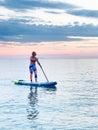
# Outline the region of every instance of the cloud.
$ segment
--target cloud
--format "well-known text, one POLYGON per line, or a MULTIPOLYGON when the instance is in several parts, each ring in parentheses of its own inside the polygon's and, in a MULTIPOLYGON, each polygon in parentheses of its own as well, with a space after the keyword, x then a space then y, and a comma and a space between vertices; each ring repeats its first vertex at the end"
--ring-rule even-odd
POLYGON ((73 9, 75 10, 71 9, 73 10, 68 10, 67 13, 77 16, 90 17, 94 18, 98 18, 98 10, 88 10, 84 9, 86 10, 82 9, 73 9))
POLYGON ((46 0, 48 1, 40 0, 42 1, 38 0, 32 0, 34 1, 28 0, 19 0, 15 1, 11 0, 3 0, 5 1, 2 1, 1 0, 0 5, 5 7, 8 8, 16 10, 17 9, 21 9, 19 10, 24 9, 41 8, 39 7, 48 8, 57 8, 61 9, 64 8, 62 9, 66 8, 64 9, 68 8, 72 8, 76 7, 70 4, 64 3, 58 1, 57 3, 57 1, 55 2, 50 1, 46 0))
MULTIPOLYGON (((22 43, 26 45, 27 44, 31 42, 40 42, 69 41, 80 41, 85 40, 81 37, 97 37, 98 35, 98 25, 94 26, 93 24, 82 23, 81 25, 79 24, 81 20, 79 16, 97 18, 98 16, 98 11, 84 10, 74 5, 63 2, 57 1, 54 2, 46 0, 15 0, 17 1, 9 0, 0 0, 0 9, 1 7, 0 14, 0 41, 3 42, 12 42, 10 43, 17 42, 22 43), (77 18, 78 16, 78 19, 74 19, 77 18), (75 17, 72 16, 77 16, 75 17), (68 19, 69 21, 66 20, 68 19), (79 19, 80 21, 77 20, 79 19)), ((82 20, 86 21, 85 19, 82 20)), ((90 21, 90 19, 87 20, 90 21)))
POLYGON ((24 20, 28 20, 28 23, 31 24, 45 24, 60 25, 64 25, 69 24, 67 23, 73 24, 75 21, 80 23, 81 25, 84 21, 84 23, 91 23, 95 25, 97 25, 98 24, 98 20, 97 19, 93 19, 89 20, 88 18, 97 18, 98 16, 98 11, 87 10, 79 9, 81 8, 74 5, 59 1, 59 0, 54 2, 47 0, 32 0, 34 1, 28 0, 19 0, 15 1, 11 0, 3 0, 5 1, 0 1, 0 19, 6 20, 11 19, 21 19, 21 22, 24 18, 24 20), (81 18, 79 17, 82 16, 81 18))
POLYGON ((98 48, 98 46, 92 46, 94 45, 90 46, 77 46, 77 48, 98 48))
POLYGON ((90 24, 86 25, 88 24, 79 25, 77 22, 74 26, 70 25, 62 26, 57 26, 49 25, 51 26, 43 25, 38 25, 32 24, 34 25, 26 24, 25 23, 26 21, 21 22, 21 20, 7 20, 9 21, 2 20, 0 23, 0 41, 4 41, 19 42, 43 42, 60 41, 78 41, 85 40, 80 37, 97 37, 98 35, 98 26, 94 26, 90 24), (74 38, 70 36, 80 36, 75 38, 74 38))

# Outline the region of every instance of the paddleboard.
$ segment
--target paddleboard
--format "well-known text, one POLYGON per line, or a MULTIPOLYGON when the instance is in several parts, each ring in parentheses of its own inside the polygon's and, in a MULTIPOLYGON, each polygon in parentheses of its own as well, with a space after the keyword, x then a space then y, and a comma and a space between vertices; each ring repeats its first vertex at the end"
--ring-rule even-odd
POLYGON ((38 83, 40 82, 35 83, 31 82, 27 82, 23 80, 16 80, 15 79, 14 84, 19 85, 31 86, 40 87, 56 87, 54 86, 58 83, 56 82, 42 82, 38 83))

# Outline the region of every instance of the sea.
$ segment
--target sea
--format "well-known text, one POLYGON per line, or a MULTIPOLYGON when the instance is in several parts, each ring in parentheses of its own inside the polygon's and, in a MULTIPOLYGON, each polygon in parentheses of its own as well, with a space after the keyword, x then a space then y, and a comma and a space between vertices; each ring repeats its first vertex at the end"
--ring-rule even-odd
MULTIPOLYGON (((15 58, 9 57, 1 57, 0 60, 0 130, 98 130, 98 59, 76 59, 54 58, 40 58, 39 60, 47 77, 49 81, 56 81, 57 83, 56 88, 33 87, 31 91, 30 86, 22 86, 14 84, 14 80, 24 80, 29 82, 29 57, 19 57, 15 58)), ((47 82, 47 81, 40 67, 37 64, 38 78, 38 82, 47 82)))

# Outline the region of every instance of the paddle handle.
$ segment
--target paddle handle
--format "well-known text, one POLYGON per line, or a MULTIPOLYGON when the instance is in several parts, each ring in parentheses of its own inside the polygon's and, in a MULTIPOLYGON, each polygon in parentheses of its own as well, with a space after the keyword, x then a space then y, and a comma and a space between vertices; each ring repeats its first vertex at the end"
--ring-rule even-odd
POLYGON ((40 67, 47 81, 48 83, 49 81, 41 65, 40 67))

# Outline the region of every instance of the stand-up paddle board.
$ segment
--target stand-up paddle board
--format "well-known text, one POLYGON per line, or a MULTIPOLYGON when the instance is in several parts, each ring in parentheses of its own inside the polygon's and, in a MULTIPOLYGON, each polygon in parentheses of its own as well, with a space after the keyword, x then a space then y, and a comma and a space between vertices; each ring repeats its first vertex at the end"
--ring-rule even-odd
POLYGON ((31 82, 27 82, 23 80, 16 80, 15 79, 14 84, 19 85, 31 86, 40 87, 56 87, 54 86, 58 83, 56 82, 39 82, 41 83, 37 82, 35 83, 31 82))

